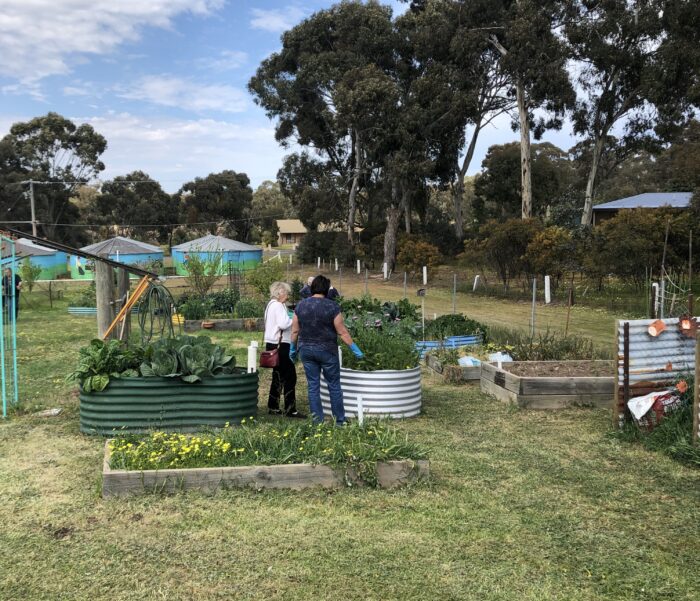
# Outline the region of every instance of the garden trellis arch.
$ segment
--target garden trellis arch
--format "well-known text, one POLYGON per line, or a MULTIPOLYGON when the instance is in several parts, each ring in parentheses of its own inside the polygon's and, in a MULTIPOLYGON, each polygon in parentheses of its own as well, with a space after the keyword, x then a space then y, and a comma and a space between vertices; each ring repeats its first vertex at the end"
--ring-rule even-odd
POLYGON ((17 262, 18 258, 16 254, 15 241, 7 236, 0 234, 0 238, 2 251, 0 261, 1 270, 4 276, 5 269, 11 269, 10 279, 7 286, 3 286, 2 295, 2 309, 0 313, 0 381, 2 408, 3 419, 7 416, 8 406, 17 404, 19 399, 18 388, 17 355, 16 316, 16 306, 17 298, 14 284, 17 273, 17 262))

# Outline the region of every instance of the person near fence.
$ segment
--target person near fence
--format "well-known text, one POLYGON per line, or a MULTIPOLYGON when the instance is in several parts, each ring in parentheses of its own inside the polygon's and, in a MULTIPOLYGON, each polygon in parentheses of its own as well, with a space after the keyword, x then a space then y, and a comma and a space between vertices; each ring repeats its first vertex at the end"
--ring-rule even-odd
POLYGON ((305 299, 310 297, 312 295, 311 290, 311 284, 314 280, 314 276, 309 276, 305 285, 301 289, 299 293, 301 299, 305 299))
POLYGON ((314 423, 321 423, 324 418, 320 395, 320 378, 322 373, 328 387, 332 414, 337 424, 342 426, 346 421, 340 377, 340 367, 337 337, 342 340, 358 358, 364 357, 363 353, 354 342, 344 323, 338 304, 327 297, 330 286, 330 280, 320 274, 314 278, 310 286, 312 295, 298 304, 293 317, 290 352, 292 360, 296 358, 297 346, 307 379, 309 405, 314 423))
POLYGON ((9 268, 5 268, 2 279, 2 285, 3 303, 7 312, 8 317, 16 319, 18 317, 19 307, 20 293, 22 286, 22 279, 19 274, 15 273, 13 283, 12 270, 9 268), (14 308, 14 315, 11 313, 14 308))
POLYGON ((265 311, 265 325, 264 340, 267 350, 278 348, 279 361, 277 366, 273 368, 271 384, 268 399, 268 409, 270 414, 277 415, 284 413, 288 417, 303 418, 307 416, 297 410, 295 389, 297 381, 296 368, 290 357, 290 343, 292 320, 285 304, 291 293, 291 287, 286 282, 274 282, 270 287, 270 299, 265 311), (280 397, 282 393, 284 410, 280 409, 280 397))

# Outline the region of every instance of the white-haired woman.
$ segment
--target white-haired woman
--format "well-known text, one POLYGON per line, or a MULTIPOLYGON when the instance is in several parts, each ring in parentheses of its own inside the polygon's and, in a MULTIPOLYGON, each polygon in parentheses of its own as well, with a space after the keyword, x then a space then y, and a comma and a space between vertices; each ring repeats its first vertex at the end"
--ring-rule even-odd
POLYGON ((268 398, 268 409, 270 414, 284 414, 289 417, 302 418, 307 417, 296 409, 296 401, 295 390, 297 378, 295 366, 290 357, 291 327, 293 321, 285 304, 291 293, 289 284, 282 282, 274 282, 270 287, 270 298, 265 311, 265 326, 264 341, 266 345, 266 350, 273 350, 279 346, 279 359, 278 366, 273 368, 271 385, 268 398), (283 393, 284 403, 284 411, 280 407, 280 397, 283 393))

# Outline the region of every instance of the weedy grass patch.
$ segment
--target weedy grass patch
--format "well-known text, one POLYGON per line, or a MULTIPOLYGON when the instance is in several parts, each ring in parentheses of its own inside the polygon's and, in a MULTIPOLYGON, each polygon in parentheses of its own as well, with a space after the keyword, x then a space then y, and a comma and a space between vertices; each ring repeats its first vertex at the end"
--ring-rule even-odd
POLYGON ((415 460, 428 458, 427 448, 409 441, 407 435, 383 420, 370 420, 361 425, 355 422, 341 428, 326 424, 313 425, 310 421, 283 424, 258 422, 252 417, 243 420, 240 425, 194 435, 154 432, 147 436, 131 435, 119 436, 110 442, 110 468, 125 470, 150 470, 174 468, 233 467, 239 466, 307 463, 328 465, 335 468, 351 468, 366 484, 377 485, 376 462, 407 459, 415 460))
MULTIPOLYGON (((132 601, 166 598, 170 601, 232 599, 248 601, 365 600, 594 601, 694 601, 700 597, 700 472, 661 453, 610 437, 610 411, 599 409, 567 409, 554 413, 518 411, 491 400, 473 386, 451 387, 426 374, 421 417, 394 423, 398 432, 431 451, 431 482, 396 490, 346 488, 333 491, 312 489, 303 491, 231 489, 207 495, 195 492, 171 496, 153 495, 106 501, 99 496, 104 440, 80 435, 74 389, 64 378, 95 331, 93 319, 66 317, 64 307, 19 313, 20 374, 24 409, 0 424, 0 598, 11 600, 50 599, 132 601), (27 412, 55 405, 65 409, 57 418, 41 419, 27 412)), ((256 334, 234 332, 211 335, 215 341, 233 349, 243 364, 247 341, 256 334)), ((496 308, 513 311, 502 319, 514 320, 519 305, 502 301, 496 308)), ((263 421, 282 431, 291 421, 267 416, 263 421)), ((307 410, 303 376, 298 387, 298 408, 307 410)), ((265 406, 268 378, 260 386, 261 413, 265 406)), ((602 323, 610 338, 613 324, 602 323)), ((523 304, 523 324, 529 307, 523 304)))

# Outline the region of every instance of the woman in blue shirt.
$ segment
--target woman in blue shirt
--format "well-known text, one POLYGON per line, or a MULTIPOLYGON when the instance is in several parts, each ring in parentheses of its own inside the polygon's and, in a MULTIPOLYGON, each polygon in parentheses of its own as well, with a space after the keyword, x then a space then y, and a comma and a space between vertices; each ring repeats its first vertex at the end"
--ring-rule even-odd
POLYGON ((358 358, 363 357, 363 353, 353 341, 345 325, 337 303, 327 298, 331 280, 319 274, 311 284, 311 296, 298 304, 293 318, 290 354, 291 359, 296 356, 298 343, 299 354, 307 377, 309 405, 314 422, 321 423, 324 418, 320 395, 320 377, 322 372, 328 386, 332 413, 337 425, 346 423, 340 379, 340 369, 337 338, 341 338, 358 358))

